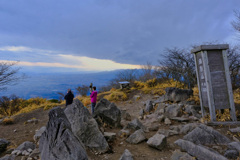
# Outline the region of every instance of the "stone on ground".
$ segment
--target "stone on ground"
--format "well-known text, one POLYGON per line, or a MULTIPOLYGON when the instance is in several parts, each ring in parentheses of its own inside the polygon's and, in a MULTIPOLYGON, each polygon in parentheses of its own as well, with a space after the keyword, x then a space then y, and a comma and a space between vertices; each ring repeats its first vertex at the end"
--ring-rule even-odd
POLYGON ((109 147, 107 142, 100 130, 99 131, 98 125, 96 121, 91 115, 89 112, 89 110, 85 107, 84 106, 80 100, 76 99, 75 99, 72 104, 67 107, 64 111, 69 122, 70 122, 72 131, 76 137, 77 137, 83 142, 85 146, 90 148, 98 152, 105 152, 107 151, 109 147))
POLYGON ((177 102, 185 101, 193 95, 193 90, 191 90, 181 89, 177 88, 170 87, 165 89, 166 93, 164 96, 164 99, 167 100, 177 102))
POLYGON ((235 150, 227 150, 224 154, 224 156, 230 159, 237 159, 238 156, 239 158, 239 152, 235 150))
POLYGON ((95 108, 95 111, 93 115, 94 118, 99 117, 101 117, 102 121, 107 124, 114 127, 121 127, 121 112, 120 108, 119 108, 113 103, 112 103, 106 99, 102 98, 97 104, 95 108))
POLYGON ((185 156, 186 152, 182 152, 179 150, 175 150, 172 155, 171 158, 171 160, 178 160, 182 157, 185 156))
POLYGON ((180 139, 174 142, 174 143, 181 147, 183 150, 187 151, 188 154, 192 155, 192 156, 197 158, 199 160, 227 160, 227 158, 223 156, 216 151, 211 150, 206 147, 199 145, 197 145, 189 141, 183 140, 184 139, 180 139))
POLYGON ((10 142, 5 139, 0 139, 0 154, 5 151, 7 147, 10 143, 10 142))
POLYGON ((240 127, 235 128, 229 129, 232 133, 240 133, 240 127))
POLYGON ((1 158, 0 159, 1 160, 15 160, 16 156, 14 155, 7 155, 1 158))
POLYGON ((185 155, 179 158, 179 160, 195 160, 197 159, 191 156, 187 153, 185 155))
POLYGON ((187 140, 192 142, 196 144, 209 145, 226 145, 231 142, 231 140, 217 131, 210 127, 206 126, 202 124, 200 124, 199 127, 196 128, 186 135, 184 136, 184 140, 187 140))
POLYGON ((145 140, 146 140, 146 138, 145 134, 143 130, 140 129, 136 131, 125 140, 129 143, 136 144, 137 144, 145 140))
POLYGON ((171 125, 171 120, 169 118, 165 118, 164 123, 167 125, 171 125))
POLYGON ((133 160, 133 156, 132 155, 128 149, 126 149, 123 154, 119 160, 133 160))
POLYGON ((149 146, 155 148, 159 150, 163 150, 166 146, 167 142, 167 138, 163 135, 161 134, 156 134, 148 140, 147 143, 149 146))
POLYGON ((121 119, 124 119, 128 121, 131 121, 131 117, 129 113, 127 111, 123 110, 121 112, 121 119))
POLYGON ((181 128, 181 129, 179 133, 182 134, 188 134, 186 133, 190 132, 198 126, 200 125, 197 123, 190 123, 185 125, 181 128))
POLYGON ((112 140, 116 139, 116 133, 106 132, 104 132, 104 136, 107 141, 114 141, 112 140))
POLYGON ((71 127, 71 125, 68 120, 62 109, 59 107, 55 107, 49 111, 49 119, 48 123, 46 127, 46 130, 42 135, 39 142, 39 149, 41 153, 41 159, 44 160, 55 160, 59 159, 64 160, 64 159, 75 160, 87 160, 88 158, 85 148, 81 141, 73 134, 71 127))
POLYGON ((157 133, 160 134, 162 134, 166 136, 167 137, 175 135, 176 135, 180 134, 176 131, 172 130, 159 129, 157 133))
POLYGON ((30 149, 29 148, 33 150, 37 147, 36 146, 34 143, 27 141, 23 143, 14 150, 22 151, 30 149))
POLYGON ((153 101, 149 100, 147 100, 146 105, 145 111, 149 113, 149 112, 153 110, 153 101))
POLYGON ((173 104, 168 106, 165 108, 165 115, 169 116, 170 117, 180 117, 182 113, 182 107, 177 104, 173 104))
POLYGON ((36 133, 33 138, 35 143, 37 144, 39 140, 40 139, 43 132, 45 132, 46 128, 45 126, 44 126, 40 128, 36 133))
POLYGON ((142 129, 145 133, 147 131, 146 127, 137 119, 134 119, 134 120, 128 123, 127 128, 130 129, 137 130, 142 129))

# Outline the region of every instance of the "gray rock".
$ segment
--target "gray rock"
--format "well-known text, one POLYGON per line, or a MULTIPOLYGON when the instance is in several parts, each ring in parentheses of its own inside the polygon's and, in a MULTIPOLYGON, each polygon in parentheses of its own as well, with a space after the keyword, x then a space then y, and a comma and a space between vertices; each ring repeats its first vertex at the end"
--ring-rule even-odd
POLYGON ((143 130, 140 129, 136 131, 125 140, 129 143, 136 144, 137 144, 145 140, 146 140, 146 138, 145 134, 143 130))
POLYGON ((235 128, 229 129, 232 133, 240 133, 240 127, 235 128))
POLYGON ((119 131, 117 135, 120 137, 129 137, 130 133, 129 130, 125 130, 123 129, 119 131))
POLYGON ((240 152, 240 142, 231 142, 230 144, 229 142, 227 149, 230 150, 235 150, 239 152, 240 152))
POLYGON ((237 159, 238 155, 239 157, 239 152, 235 150, 227 150, 224 154, 224 156, 230 159, 237 159))
POLYGON ((180 134, 176 131, 172 130, 159 129, 157 133, 160 134, 162 134, 166 136, 167 137, 175 135, 176 135, 180 134))
POLYGON ((140 114, 138 115, 143 117, 145 112, 144 109, 141 109, 139 113, 140 114))
POLYGON ((166 99, 170 101, 178 102, 185 101, 193 95, 193 91, 192 90, 188 90, 176 88, 169 87, 171 88, 167 88, 165 89, 166 93, 164 96, 165 101, 166 99))
POLYGON ((210 150, 206 147, 204 147, 200 145, 196 145, 193 143, 192 142, 181 139, 178 140, 174 142, 174 143, 181 147, 184 150, 188 152, 188 154, 189 154, 195 157, 199 160, 227 160, 227 158, 226 158, 217 152, 215 151, 210 150))
POLYGON ((197 123, 190 123, 185 125, 184 125, 180 131, 179 133, 182 134, 188 134, 186 133, 190 132, 198 126, 200 125, 197 123))
POLYGON ((116 133, 106 132, 104 132, 104 136, 107 141, 114 141, 112 140, 116 139, 116 133))
POLYGON ((1 158, 0 159, 1 160, 15 160, 16 156, 14 155, 7 155, 1 158))
POLYGON ((81 141, 76 137, 74 135, 71 128, 71 125, 68 120, 62 109, 59 107, 55 107, 49 111, 49 119, 48 123, 46 127, 46 130, 42 135, 39 142, 39 149, 41 153, 41 159, 44 160, 56 160, 60 159, 79 160, 87 160, 88 158, 85 148, 81 141))
POLYGON ((23 143, 14 150, 17 150, 22 151, 26 150, 30 148, 33 150, 37 147, 36 146, 34 143, 27 141, 23 143))
POLYGON ((181 150, 175 150, 172 155, 171 158, 171 160, 178 160, 182 157, 185 156, 186 153, 184 152, 179 151, 181 150))
POLYGON ((162 150, 166 147, 167 142, 167 138, 163 135, 161 134, 156 134, 148 140, 147 143, 150 147, 153 147, 157 149, 162 150))
POLYGON ((169 116, 170 117, 180 117, 182 113, 181 107, 180 106, 176 104, 174 104, 167 106, 165 109, 165 115, 169 116))
POLYGON ((121 112, 121 118, 127 120, 127 121, 131 121, 131 117, 129 113, 123 110, 121 112))
POLYGON ((44 126, 40 128, 36 133, 33 138, 35 143, 38 143, 39 139, 40 139, 43 132, 45 132, 46 128, 45 126, 44 126))
POLYGON ((145 111, 149 113, 151 110, 152 112, 153 106, 153 101, 149 100, 147 100, 146 104, 145 111))
POLYGON ((5 151, 7 147, 10 143, 10 142, 5 139, 0 139, 0 154, 5 151))
POLYGON ((171 125, 171 120, 169 118, 165 118, 164 123, 167 125, 171 125))
POLYGON ((149 128, 148 126, 149 131, 157 131, 159 128, 159 124, 152 124, 149 128))
POLYGON ((233 140, 237 142, 240 142, 238 139, 239 138, 233 137, 233 140))
POLYGON ((137 119, 134 119, 134 120, 128 123, 127 128, 130 129, 137 130, 141 129, 145 132, 147 132, 147 130, 145 126, 137 119))
POLYGON ((189 114, 193 114, 192 111, 193 110, 195 110, 197 112, 201 111, 201 106, 197 105, 186 105, 185 108, 185 112, 187 112, 189 114))
POLYGON ((27 123, 32 123, 37 124, 39 120, 37 119, 30 119, 32 120, 28 120, 27 123))
POLYGON ((157 113, 162 114, 162 111, 164 113, 165 112, 165 108, 166 104, 164 103, 159 103, 157 107, 157 108, 154 113, 157 113))
POLYGON ((28 156, 32 158, 40 155, 40 153, 39 149, 34 149, 36 150, 33 150, 31 154, 28 156))
POLYGON ((23 151, 22 154, 24 156, 28 156, 30 153, 27 151, 23 151))
POLYGON ((14 150, 14 148, 10 148, 12 149, 8 149, 6 152, 6 154, 11 154, 14 150))
POLYGON ((126 149, 123 154, 119 160, 133 160, 133 156, 132 155, 128 149, 126 149))
POLYGON ((92 117, 87 108, 85 108, 81 101, 77 99, 75 99, 72 104, 67 107, 64 111, 69 122, 70 122, 72 131, 76 137, 77 137, 83 142, 85 146, 90 148, 98 152, 105 152, 107 151, 109 147, 107 142, 103 135, 99 129, 96 120, 92 117))
POLYGON ((200 124, 199 127, 196 128, 186 135, 184 136, 184 140, 187 140, 192 142, 196 144, 209 145, 226 145, 232 141, 217 131, 210 127, 206 126, 202 124, 200 124))
POLYGON ((165 119, 165 116, 163 115, 161 115, 157 117, 157 122, 160 123, 165 119))
POLYGON ((93 115, 94 118, 99 117, 101 117, 102 121, 107 124, 114 127, 121 127, 121 112, 120 108, 119 108, 113 103, 103 98, 97 104, 95 108, 95 111, 93 115))
POLYGON ((181 125, 177 125, 179 126, 170 126, 169 129, 172 130, 179 132, 180 132, 180 130, 184 127, 181 125))

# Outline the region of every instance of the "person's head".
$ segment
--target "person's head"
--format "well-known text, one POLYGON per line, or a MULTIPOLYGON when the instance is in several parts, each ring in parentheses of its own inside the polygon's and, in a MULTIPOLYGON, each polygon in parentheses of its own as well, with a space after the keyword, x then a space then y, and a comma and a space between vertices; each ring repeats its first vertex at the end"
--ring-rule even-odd
POLYGON ((71 89, 69 89, 68 88, 67 93, 71 92, 71 89))
POLYGON ((96 89, 96 87, 94 85, 93 88, 94 92, 96 89))

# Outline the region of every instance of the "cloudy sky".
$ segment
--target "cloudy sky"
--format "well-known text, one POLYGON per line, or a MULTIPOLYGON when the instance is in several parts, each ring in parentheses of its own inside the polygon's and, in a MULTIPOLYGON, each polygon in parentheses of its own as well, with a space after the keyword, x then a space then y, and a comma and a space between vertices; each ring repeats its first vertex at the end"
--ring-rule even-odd
POLYGON ((237 43, 230 22, 235 19, 233 11, 240 8, 240 0, 73 0, 69 1, 63 0, 0 0, 0 61, 20 61, 19 64, 25 71, 44 72, 93 71, 99 71, 132 68, 137 68, 148 61, 157 64, 157 59, 160 59, 159 54, 164 51, 164 47, 187 47, 193 44, 201 44, 202 42, 213 41, 237 43))

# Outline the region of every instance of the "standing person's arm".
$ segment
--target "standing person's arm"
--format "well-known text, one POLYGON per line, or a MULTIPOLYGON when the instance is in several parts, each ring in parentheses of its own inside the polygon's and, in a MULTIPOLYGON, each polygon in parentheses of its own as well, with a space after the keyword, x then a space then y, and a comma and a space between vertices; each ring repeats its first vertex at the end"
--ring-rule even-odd
POLYGON ((92 92, 90 96, 90 98, 93 98, 94 94, 94 92, 92 92))

